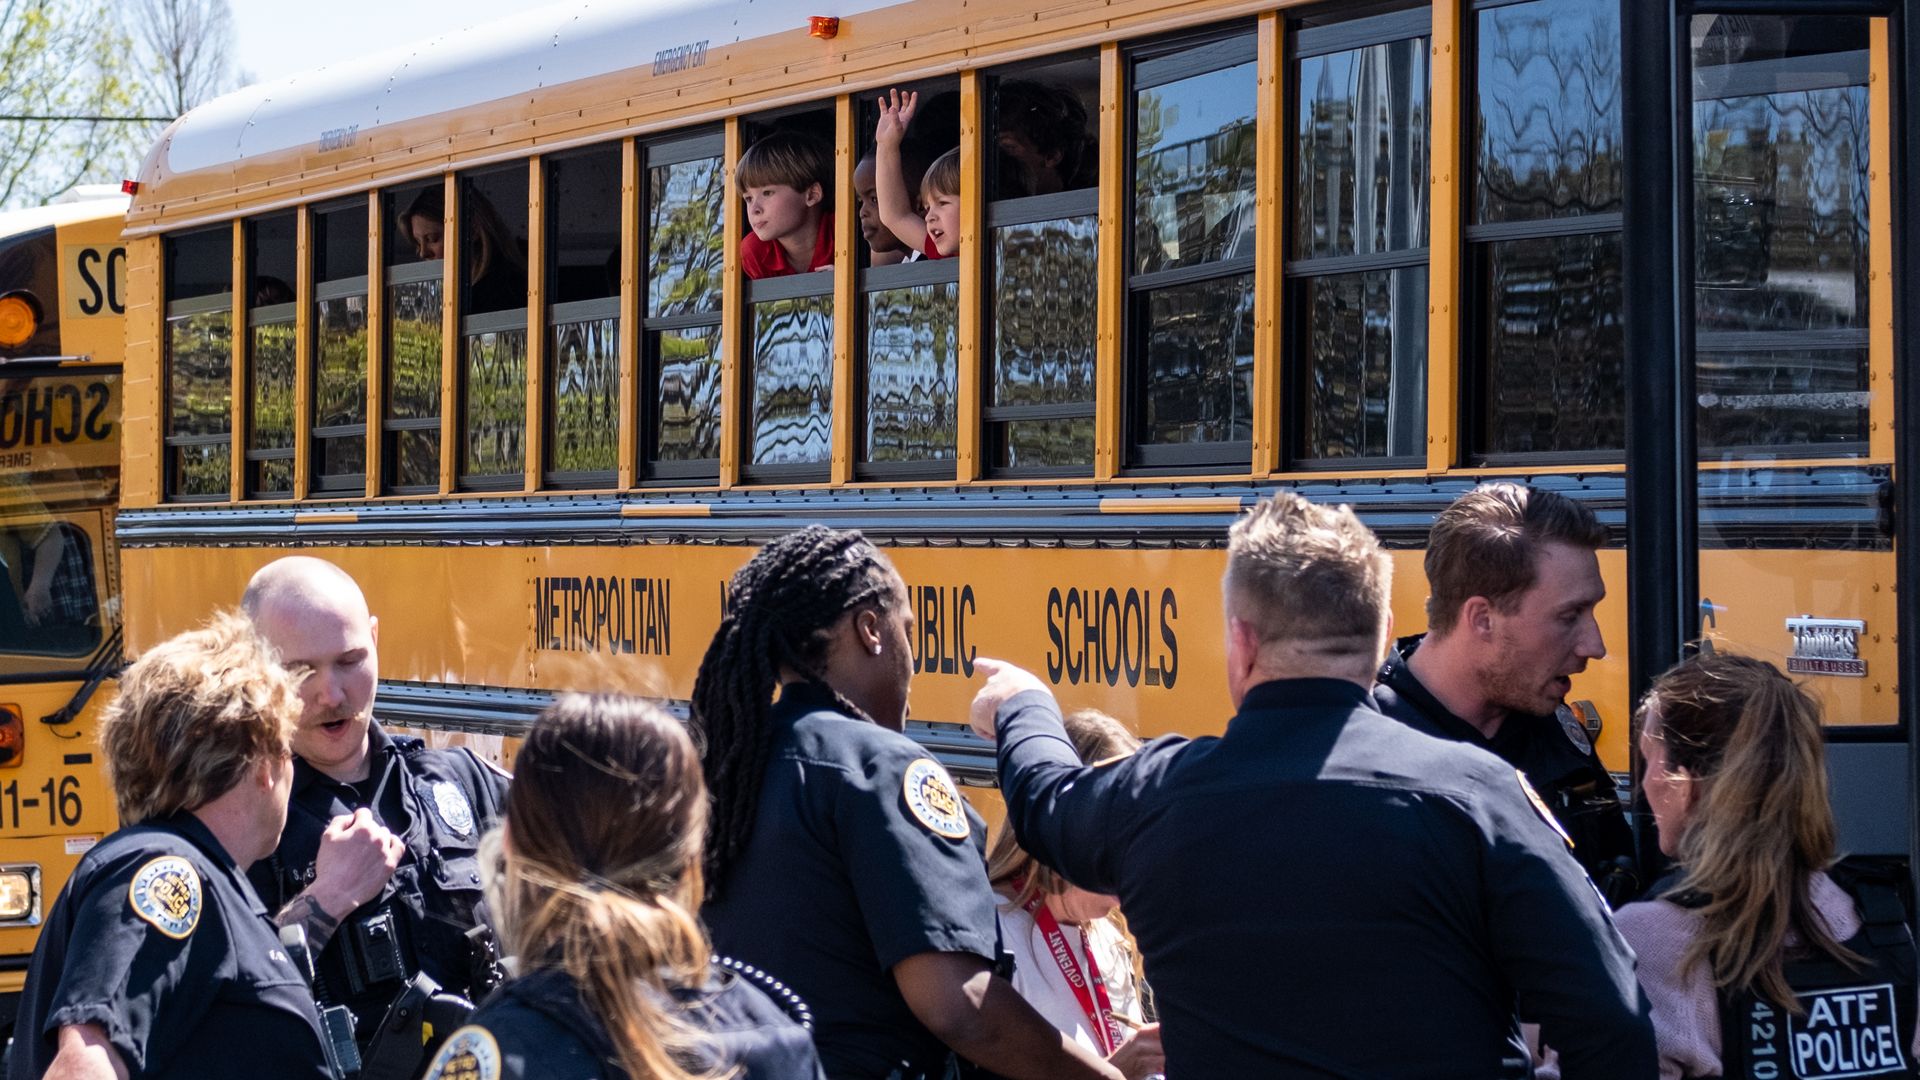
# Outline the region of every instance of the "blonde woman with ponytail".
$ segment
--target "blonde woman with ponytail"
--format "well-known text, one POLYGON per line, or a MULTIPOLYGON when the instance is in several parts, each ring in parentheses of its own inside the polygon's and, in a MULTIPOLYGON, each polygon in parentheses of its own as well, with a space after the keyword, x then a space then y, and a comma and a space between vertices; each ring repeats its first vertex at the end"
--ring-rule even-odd
POLYGON ((1661 851, 1676 860, 1677 870, 1653 890, 1654 899, 1628 905, 1616 913, 1617 926, 1639 956, 1638 975, 1652 1002, 1663 1078, 1915 1077, 1915 953, 1893 885, 1838 869, 1819 708, 1810 695, 1767 662, 1736 655, 1702 653, 1659 677, 1641 705, 1639 722, 1645 793, 1657 825, 1661 851))
POLYGON ((754 970, 713 958, 698 916, 707 798, 698 754, 682 725, 651 705, 627 697, 567 695, 540 715, 518 756, 503 829, 489 838, 482 864, 492 868, 486 891, 517 972, 442 1046, 425 1076, 433 1080, 818 1080, 822 1074, 809 1032, 795 1018, 807 1018, 806 1005, 754 970), (779 1006, 756 982, 782 999, 779 1006))

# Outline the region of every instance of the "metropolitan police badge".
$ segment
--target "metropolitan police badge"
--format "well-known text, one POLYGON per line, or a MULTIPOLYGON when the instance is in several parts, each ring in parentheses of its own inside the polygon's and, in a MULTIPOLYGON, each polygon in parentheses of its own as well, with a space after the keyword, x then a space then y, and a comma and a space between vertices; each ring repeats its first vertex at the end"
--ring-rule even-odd
POLYGON ((445 781, 435 781, 430 785, 435 811, 445 826, 462 837, 470 835, 474 827, 474 820, 471 808, 464 794, 455 784, 445 781))
POLYGON ((202 909, 201 881, 189 860, 179 856, 164 856, 148 861, 136 874, 129 888, 130 905, 136 915, 170 938, 184 939, 194 931, 202 909))
POLYGON ((486 1029, 475 1026, 466 1026, 453 1033, 441 1047, 423 1076, 430 1080, 497 1080, 502 1074, 500 1053, 496 1041, 486 1029))
POLYGON ((971 832, 958 791, 947 772, 933 759, 921 758, 912 762, 906 769, 903 786, 907 807, 921 823, 937 834, 954 839, 965 839, 971 832))

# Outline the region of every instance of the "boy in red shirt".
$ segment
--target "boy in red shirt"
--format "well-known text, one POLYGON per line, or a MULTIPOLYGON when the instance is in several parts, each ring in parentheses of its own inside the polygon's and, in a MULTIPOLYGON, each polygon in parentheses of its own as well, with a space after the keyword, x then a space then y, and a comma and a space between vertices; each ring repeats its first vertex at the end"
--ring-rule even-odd
POLYGON ((754 279, 804 273, 831 267, 834 259, 833 214, 830 208, 829 150, 817 140, 796 132, 776 132, 754 143, 741 156, 738 167, 738 184, 745 203, 751 232, 742 238, 740 251, 743 272, 754 279))
POLYGON ((876 182, 881 223, 910 250, 922 252, 929 260, 950 257, 957 253, 960 210, 958 148, 941 155, 929 167, 921 180, 919 207, 912 202, 902 168, 901 146, 917 106, 918 93, 895 90, 879 100, 880 114, 876 129, 876 182))

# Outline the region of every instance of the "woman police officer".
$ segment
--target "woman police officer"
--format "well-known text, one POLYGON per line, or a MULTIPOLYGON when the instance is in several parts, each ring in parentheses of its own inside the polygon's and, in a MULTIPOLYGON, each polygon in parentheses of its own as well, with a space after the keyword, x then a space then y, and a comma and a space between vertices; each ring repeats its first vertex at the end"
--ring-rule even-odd
MULTIPOLYGON (((681 724, 638 699, 574 694, 561 697, 538 718, 517 757, 504 827, 483 843, 489 901, 519 971, 442 1045, 425 1075, 431 1080, 642 1080, 692 1080, 725 1075, 740 1080, 818 1080, 821 1070, 808 1033, 738 973, 714 964, 698 919, 706 796, 697 753, 681 724)), ((787 994, 789 1006, 804 1014, 804 1007, 787 994)))
POLYGON ((316 1003, 243 871, 274 850, 284 825, 292 776, 291 737, 302 711, 296 683, 241 617, 221 614, 205 629, 183 634, 148 651, 121 675, 119 695, 102 721, 101 743, 123 826, 83 857, 50 913, 29 970, 9 1073, 15 1080, 137 1078, 326 1078, 330 1075, 316 1003))
POLYGON ((699 668, 691 713, 712 797, 706 917, 718 949, 790 982, 814 1009, 816 1041, 828 1074, 837 1078, 941 1077, 951 1050, 978 1066, 1011 1078, 1117 1077, 1119 1072, 1048 1025, 992 968, 998 954, 994 898, 984 869, 984 827, 944 769, 902 733, 912 670, 912 616, 903 582, 886 559, 858 533, 813 526, 773 541, 733 577, 726 615, 699 668))

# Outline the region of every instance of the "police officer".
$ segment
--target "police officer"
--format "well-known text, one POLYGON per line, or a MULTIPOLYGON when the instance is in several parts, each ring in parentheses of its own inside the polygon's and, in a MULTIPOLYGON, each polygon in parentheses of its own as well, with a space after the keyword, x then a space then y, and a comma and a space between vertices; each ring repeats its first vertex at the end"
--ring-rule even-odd
MULTIPOLYGON (((713 965, 707 938, 695 917, 701 898, 700 852, 707 807, 699 757, 683 725, 648 703, 615 696, 564 695, 537 719, 516 760, 520 777, 508 799, 508 833, 495 891, 499 926, 519 969, 439 1050, 427 1080, 631 1080, 687 1080, 737 1069, 740 1080, 821 1080, 819 1059, 806 1028, 782 1012, 742 966, 713 965)), ((790 989, 766 984, 804 1018, 806 1010, 790 989)))
POLYGON ((1051 694, 1035 675, 987 660, 988 682, 974 702, 974 730, 999 740, 999 774, 1010 821, 1024 848, 1079 887, 1118 896, 1154 984, 1169 1074, 1187 1080, 1303 1075, 1491 1078, 1533 1075, 1515 1013, 1522 1002, 1561 1055, 1563 1077, 1619 1080, 1654 1076, 1654 1039, 1629 952, 1549 816, 1530 800, 1523 776, 1489 753, 1418 734, 1373 710, 1368 690, 1388 639, 1391 561, 1348 508, 1326 509, 1284 492, 1247 514, 1230 532, 1226 583, 1228 693, 1239 709, 1221 738, 1159 738, 1133 756, 1087 769, 1075 757, 1051 694))
POLYGON ((296 685, 242 618, 228 614, 150 650, 121 675, 119 694, 101 723, 101 743, 124 826, 87 852, 50 911, 29 969, 10 1067, 12 1080, 143 1078, 329 1078, 316 1003, 241 868, 272 851, 285 820, 292 770, 290 739, 301 710, 296 685))
POLYGON ((471 999, 490 989, 486 948, 468 933, 483 921, 478 841, 500 814, 508 777, 466 749, 430 750, 417 739, 391 737, 372 718, 377 675, 378 624, 354 580, 329 562, 309 557, 287 557, 258 570, 246 590, 241 604, 260 632, 288 662, 312 669, 300 690, 305 709, 292 746, 297 756, 287 828, 276 850, 251 868, 252 881, 283 924, 302 924, 318 952, 316 990, 323 1003, 351 1008, 361 1041, 369 1041, 387 1010, 417 973, 425 973, 450 993, 471 999), (343 860, 328 874, 321 853, 353 833, 381 839, 381 859, 343 860))
POLYGON ((994 897, 984 867, 984 827, 944 769, 902 733, 912 672, 912 611, 898 573, 860 534, 815 526, 781 537, 760 551, 732 580, 727 613, 701 664, 691 709, 713 807, 707 848, 708 922, 717 949, 791 984, 814 1009, 816 1043, 829 1076, 840 1078, 939 1078, 952 1052, 1003 1077, 1038 1079, 1121 1075, 1052 1027, 992 970, 999 953, 994 897))
POLYGON ((1482 485, 1457 499, 1435 520, 1424 562, 1429 584, 1428 633, 1402 639, 1380 669, 1374 700, 1380 711, 1426 733, 1486 749, 1523 771, 1573 842, 1575 856, 1615 907, 1638 893, 1630 830, 1612 778, 1600 761, 1585 729, 1564 701, 1573 676, 1607 654, 1594 610, 1606 593, 1595 552, 1607 535, 1586 506, 1554 493, 1510 483, 1482 485))

